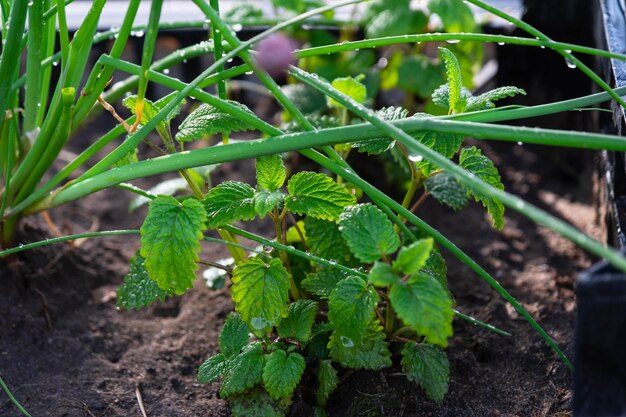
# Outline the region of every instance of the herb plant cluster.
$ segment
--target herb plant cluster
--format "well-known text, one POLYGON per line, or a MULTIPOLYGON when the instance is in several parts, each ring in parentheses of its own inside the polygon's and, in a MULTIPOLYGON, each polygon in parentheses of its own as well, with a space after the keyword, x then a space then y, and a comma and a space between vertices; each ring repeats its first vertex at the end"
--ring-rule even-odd
MULTIPOLYGON (((304 171, 288 176, 280 154, 256 157, 256 186, 229 180, 211 188, 201 200, 190 196, 180 201, 171 196, 159 195, 150 202, 148 215, 141 229, 141 250, 132 261, 131 270, 118 292, 118 306, 137 309, 169 295, 185 293, 195 282, 200 241, 207 230, 231 226, 236 222, 269 217, 275 225, 277 243, 292 245, 304 258, 274 250, 236 259, 230 291, 237 312, 228 317, 220 336, 220 353, 209 358, 199 369, 198 379, 202 384, 222 379, 221 397, 230 401, 235 416, 283 415, 306 370, 317 375, 317 401, 320 412, 339 381, 337 367, 376 370, 392 366, 392 352, 399 353, 406 377, 423 387, 429 398, 440 403, 448 389, 449 365, 444 350, 452 333, 453 302, 447 286, 447 267, 432 238, 412 240, 401 232, 378 207, 370 203, 357 203, 354 186, 321 173, 304 171), (315 255, 326 262, 316 262, 306 255, 315 255)), ((441 202, 457 210, 466 205, 470 196, 485 204, 496 228, 503 228, 504 206, 498 201, 470 190, 430 163, 410 157, 406 149, 388 137, 335 145, 345 157, 351 148, 374 155, 396 149, 413 174, 409 194, 423 187, 441 202)), ((473 98, 462 86, 460 64, 449 49, 440 48, 448 73, 448 82, 436 91, 435 102, 455 114, 469 108, 492 108, 494 100, 524 91, 508 86, 473 98)), ((450 159, 459 153, 459 165, 496 187, 503 188, 493 163, 475 147, 460 149, 464 138, 460 135, 432 133, 416 135, 417 139, 450 159)), ((203 105, 189 115, 180 126, 177 141, 199 139, 208 134, 247 130, 248 126, 210 106, 203 105)), ((360 103, 366 100, 366 87, 356 79, 350 77, 333 80, 332 86, 360 103)), ((327 108, 341 117, 325 116, 325 123, 349 123, 344 105, 329 98, 327 108)), ((384 108, 377 113, 385 120, 408 118, 408 112, 400 108, 384 108)), ((146 123, 153 112, 147 110, 142 121, 146 123)), ((310 116, 313 123, 320 120, 319 115, 310 116)), ((158 131, 169 132, 169 126, 162 126, 158 131)), ((146 100, 148 110, 155 106, 146 100)), ((431 117, 423 113, 412 117, 431 117)))
MULTIPOLYGON (((251 48, 272 34, 310 21, 317 14, 329 19, 334 8, 358 4, 364 0, 347 0, 331 5, 309 0, 273 1, 275 8, 292 10, 294 16, 243 42, 220 14, 218 0, 191 0, 207 18, 186 26, 200 28, 209 24, 210 39, 153 62, 157 32, 168 25, 160 21, 163 0, 152 0, 148 25, 133 25, 141 1, 131 0, 122 26, 106 33, 95 32, 106 0, 94 0, 82 27, 70 38, 63 1, 40 0, 0 2, 3 46, 0 61, 0 113, 5 115, 0 128, 0 257, 43 245, 86 237, 140 234, 141 245, 118 292, 118 306, 133 310, 188 291, 196 282, 202 240, 224 243, 231 253, 233 266, 215 265, 229 272, 235 312, 227 318, 219 340, 220 351, 201 364, 197 377, 202 384, 221 380, 220 397, 228 399, 236 416, 285 416, 297 386, 314 384, 318 416, 338 384, 344 369, 384 369, 398 362, 407 378, 417 383, 433 401, 441 402, 448 390, 449 364, 444 349, 453 333, 452 322, 455 316, 504 335, 502 331, 460 313, 448 288, 445 253, 458 258, 514 307, 568 366, 572 366, 559 347, 523 307, 486 270, 415 213, 428 196, 458 211, 474 200, 484 205, 495 229, 503 228, 505 207, 513 209, 626 271, 625 258, 555 217, 504 191, 497 168, 477 147, 463 147, 465 137, 561 146, 626 151, 626 141, 618 136, 493 124, 500 122, 584 108, 612 98, 623 106, 624 89, 613 90, 572 54, 585 53, 623 60, 626 56, 554 41, 530 26, 478 0, 466 1, 514 24, 532 36, 525 38, 477 33, 467 3, 460 0, 431 0, 427 12, 439 14, 448 33, 423 33, 426 11, 398 12, 410 8, 409 1, 375 0, 366 14, 369 39, 313 43, 313 47, 292 51, 299 65, 287 68, 290 86, 281 88, 260 64, 251 48), (606 92, 561 102, 523 108, 495 106, 498 100, 526 92, 515 87, 503 87, 475 96, 470 92, 472 67, 480 63, 480 45, 484 42, 501 42, 553 49, 595 81, 606 92), (140 230, 100 231, 15 246, 16 228, 23 217, 52 209, 108 187, 118 187, 140 196, 134 207, 149 201, 148 214, 140 230), (252 71, 285 111, 284 126, 268 124, 242 103, 227 100, 227 80, 252 71), (352 151, 391 160, 410 177, 404 201, 398 202, 360 177, 347 161, 352 151), (102 108, 119 122, 58 171, 52 169, 72 135, 102 108), (341 52, 345 64, 369 49, 386 46, 397 48, 385 71, 356 73, 346 66, 342 74, 324 75, 323 61, 341 52), (213 186, 210 175, 217 165, 243 159, 256 160, 256 185, 229 180, 213 186), (418 113, 410 99, 403 107, 369 108, 378 89, 404 85, 427 102, 418 113), (189 83, 168 76, 167 67, 210 53, 216 61, 189 83), (319 165, 318 171, 288 172, 282 157, 295 151, 319 165), (140 65, 121 59, 128 40, 140 32, 144 42, 140 65), (173 171, 181 176, 146 191, 129 181, 173 171), (276 233, 265 238, 237 226, 256 219, 271 219, 276 233), (434 58, 414 54, 427 42, 452 42, 434 58), (172 89, 172 93, 154 102, 146 98, 149 82, 172 89), (111 51, 89 65, 93 44, 112 39, 111 51), (170 125, 182 111, 185 101, 197 106, 174 131, 170 125), (221 144, 185 150, 189 144, 216 135, 221 136, 221 144), (144 143, 160 156, 140 161, 138 149, 144 143), (118 146, 90 166, 91 158, 118 138, 118 146), (119 116, 115 100, 129 93, 121 104, 133 114, 127 120, 119 116), (308 107, 302 91, 316 91, 322 102, 308 107), (412 80, 409 73, 431 74, 431 67, 441 68, 443 75, 412 80), (260 139, 232 139, 233 132, 254 131, 260 139), (123 82, 110 84, 114 70, 129 74, 123 82), (258 243, 260 248, 252 249, 239 243, 241 237, 258 243), (17 64, 26 45, 26 72, 17 64), (216 86, 217 94, 206 93, 204 87, 216 86), (243 63, 226 66, 237 55, 243 63)), ((263 18, 251 6, 238 9, 249 18, 263 18)))

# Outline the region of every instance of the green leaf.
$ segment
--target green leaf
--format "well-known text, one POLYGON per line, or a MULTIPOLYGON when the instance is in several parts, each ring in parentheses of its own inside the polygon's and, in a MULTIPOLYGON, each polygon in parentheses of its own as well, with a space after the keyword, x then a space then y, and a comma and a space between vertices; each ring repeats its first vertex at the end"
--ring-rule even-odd
MULTIPOLYGON (((312 115, 312 113, 319 113, 321 109, 325 109, 326 101, 325 95, 314 88, 304 84, 289 84, 281 87, 282 90, 285 94, 302 113, 307 116, 307 119, 312 123, 314 127, 319 128, 315 121, 321 119, 327 121, 332 119, 337 120, 337 125, 324 127, 337 127, 340 125, 337 119, 326 116, 312 115)), ((290 123, 283 130, 287 133, 292 133, 298 131, 303 131, 298 122, 290 123)))
POLYGON ((334 222, 318 219, 311 217, 307 217, 304 224, 306 236, 306 242, 310 252, 319 257, 340 262, 347 262, 352 258, 351 253, 343 238, 338 225, 334 222))
POLYGON ((130 151, 123 157, 114 164, 114 167, 121 167, 129 164, 138 162, 138 151, 136 147, 130 151))
POLYGON ((450 295, 448 287, 447 276, 447 267, 444 259, 440 252, 435 247, 431 252, 430 256, 426 262, 425 266, 421 269, 421 273, 429 275, 438 281, 444 289, 446 289, 450 295))
POLYGON ((286 317, 281 321, 277 327, 277 332, 280 337, 294 339, 302 343, 306 343, 310 339, 312 329, 318 309, 317 303, 312 300, 299 300, 289 305, 286 317))
POLYGON ((379 370, 385 368, 390 367, 392 363, 390 358, 391 354, 385 341, 386 336, 378 320, 374 320, 369 324, 365 335, 360 343, 354 343, 350 340, 343 338, 335 332, 331 337, 329 343, 332 358, 344 367, 355 369, 379 370))
MULTIPOLYGON (((354 78, 352 77, 347 77, 337 78, 331 82, 331 86, 348 96, 359 103, 363 103, 367 97, 367 90, 364 84, 361 83, 362 76, 354 78)), ((328 103, 331 107, 344 108, 344 106, 332 98, 328 97, 328 103)))
POLYGON ((242 353, 232 359, 229 363, 227 371, 223 375, 224 379, 220 391, 221 398, 228 398, 236 394, 243 393, 258 384, 262 382, 262 376, 265 363, 265 359, 261 342, 256 342, 245 347, 242 353))
POLYGON ((245 183, 234 181, 226 181, 211 189, 207 194, 203 201, 207 214, 207 224, 209 228, 214 228, 232 223, 238 220, 251 220, 256 216, 255 203, 255 192, 253 188, 245 183))
POLYGON ((429 398, 438 403, 442 402, 444 397, 448 390, 449 378, 449 362, 446 354, 440 349, 432 345, 426 344, 407 343, 402 351, 403 358, 401 362, 404 372, 409 380, 416 382, 424 389, 429 398))
POLYGON ((428 19, 423 12, 406 8, 392 4, 388 9, 384 10, 371 19, 365 27, 367 38, 373 38, 404 35, 410 33, 421 33, 428 21, 428 19))
POLYGON ((305 214, 312 217, 327 220, 336 220, 345 206, 351 205, 356 202, 356 198, 340 185, 336 183, 333 179, 323 174, 311 172, 300 172, 292 177, 289 181, 287 187, 290 195, 285 198, 285 205, 288 210, 301 215, 305 214))
POLYGON ((329 339, 332 332, 332 329, 329 323, 315 324, 310 341, 307 345, 306 348, 307 357, 314 359, 327 359, 329 356, 329 348, 328 350, 329 339))
POLYGON ((272 400, 266 390, 258 386, 244 393, 232 396, 228 401, 233 417, 285 417, 289 405, 287 401, 282 401, 276 402, 272 400))
POLYGON ((433 248, 434 242, 432 238, 427 238, 416 241, 407 247, 403 247, 399 252, 397 258, 392 265, 394 270, 408 275, 417 273, 425 264, 433 248))
MULTIPOLYGON (((450 93, 449 84, 446 83, 438 87, 432 94, 432 99, 433 103, 440 107, 447 109, 450 109, 450 93)), ((463 86, 461 89, 461 101, 465 101, 469 103, 469 101, 473 99, 472 95, 470 91, 463 86)), ((471 111, 468 106, 464 111, 471 111)))
POLYGON ((250 330, 247 324, 243 321, 239 315, 231 313, 227 318, 220 334, 219 341, 220 351, 227 359, 239 354, 244 347, 248 342, 250 338, 250 330))
MULTIPOLYGON (((209 104, 201 104, 198 108, 191 113, 179 126, 179 131, 176 135, 176 140, 180 142, 187 142, 198 139, 218 133, 226 133, 250 130, 254 130, 254 127, 247 124, 238 117, 232 115, 209 104)), ((228 103, 254 116, 254 113, 244 105, 238 102, 229 100, 228 103)))
POLYGON ((316 395, 318 405, 325 406, 329 397, 336 388, 339 382, 339 379, 337 375, 337 371, 334 369, 330 360, 320 360, 317 370, 318 388, 316 395))
POLYGON ((282 157, 279 153, 274 155, 264 156, 256 158, 256 177, 259 188, 270 191, 275 191, 282 187, 286 178, 286 172, 282 157))
POLYGON ((222 377, 227 370, 229 366, 229 364, 226 358, 223 354, 218 354, 211 357, 204 362, 200 367, 198 371, 197 379, 200 384, 208 384, 222 377))
POLYGON ((341 281, 331 293, 328 304, 329 308, 328 314, 328 318, 336 334, 346 342, 356 344, 360 343, 366 332, 368 324, 371 322, 375 315, 375 309, 379 300, 377 292, 372 288, 368 287, 364 280, 358 277, 351 276, 341 281))
MULTIPOLYGON (((144 104, 140 124, 145 125, 153 118, 157 115, 158 112, 174 98, 174 95, 163 99, 156 103, 144 98, 144 104)), ((169 122, 179 114, 183 105, 186 103, 184 99, 175 106, 157 126, 156 129, 161 137, 169 136, 169 122)), ((137 96, 134 94, 123 99, 122 104, 127 108, 135 115, 137 96)))
MULTIPOLYGON (((334 128, 342 126, 341 120, 338 118, 333 116, 316 114, 310 114, 305 117, 314 128, 318 130, 334 128)), ((292 133, 303 132, 304 130, 300 124, 296 121, 292 121, 284 125, 282 129, 285 133, 292 133)), ((315 109, 318 110, 325 107, 325 96, 322 95, 322 105, 315 109)))
POLYGON ((263 218, 269 213, 280 203, 284 200, 285 195, 281 191, 277 191, 257 190, 254 195, 254 207, 256 214, 258 214, 260 218, 263 218))
POLYGON ((436 14, 440 17, 447 32, 451 33, 466 32, 474 32, 477 27, 473 12, 468 5, 461 0, 429 0, 428 7, 431 12, 436 14))
MULTIPOLYGON (((496 188, 502 190, 504 189, 499 173, 491 160, 482 154, 480 150, 475 147, 470 148, 466 148, 462 150, 459 158, 459 165, 467 170, 482 180, 496 188)), ((467 194, 474 197, 475 201, 480 201, 487 209, 492 219, 495 229, 502 229, 504 226, 504 206, 501 201, 484 194, 468 189, 467 194)))
POLYGON ((201 249, 199 242, 203 235, 207 215, 201 203, 194 199, 188 199, 181 203, 171 196, 159 196, 150 203, 148 214, 140 230, 141 238, 141 256, 145 258, 144 265, 151 279, 155 280, 162 290, 173 292, 181 294, 193 286, 196 276, 198 254, 201 249))
POLYGON ((443 65, 433 63, 430 58, 424 55, 418 55, 406 57, 401 54, 401 59, 399 63, 397 71, 398 87, 403 90, 414 93, 423 98, 428 98, 438 86, 445 82, 445 78, 443 72, 443 65))
POLYGON ((400 243, 400 239, 396 233, 391 222, 383 212, 375 206, 369 203, 346 207, 340 216, 339 227, 343 237, 354 255, 361 261, 365 263, 371 263, 379 260, 382 256, 390 254, 396 251, 400 243))
POLYGON ((468 202, 468 198, 466 190, 453 176, 446 172, 442 172, 429 178, 425 183, 426 190, 439 202, 448 206, 454 210, 459 210, 466 206, 468 202))
MULTIPOLYGON (((422 143, 447 158, 452 158, 458 151, 463 141, 463 137, 462 135, 439 132, 428 131, 419 133, 413 136, 422 143)), ((434 171, 438 169, 438 167, 425 160, 416 161, 416 167, 421 170, 425 176, 429 176, 434 171)))
POLYGON ((260 332, 265 332, 277 323, 287 311, 287 305, 290 275, 284 267, 280 259, 272 259, 266 262, 260 257, 255 257, 239 264, 233 271, 231 293, 232 298, 235 303, 235 310, 241 314, 242 319, 254 329, 260 332))
POLYGON ((305 368, 305 362, 303 356, 295 352, 288 354, 282 350, 276 350, 267 356, 267 360, 263 372, 263 382, 265 388, 274 400, 281 398, 290 398, 301 378, 305 368))
POLYGON ((314 294, 323 299, 328 299, 331 293, 336 287, 338 283, 346 277, 346 273, 336 269, 323 269, 317 273, 307 274, 307 278, 302 281, 301 285, 309 293, 314 294))
POLYGON ((140 254, 136 254, 131 260, 128 274, 124 277, 124 281, 117 291, 117 306, 121 308, 130 309, 139 309, 147 306, 158 300, 163 301, 170 293, 159 288, 156 282, 150 279, 144 265, 145 260, 140 254))
POLYGON ((483 110, 495 108, 496 106, 494 102, 509 97, 513 97, 518 94, 526 95, 525 90, 512 86, 504 86, 489 91, 476 97, 471 97, 468 101, 466 111, 467 112, 483 110))
POLYGON ((460 65, 458 60, 454 54, 447 48, 439 47, 440 54, 445 64, 449 90, 449 103, 452 113, 463 113, 465 106, 465 101, 462 100, 461 92, 462 86, 462 78, 460 65))
MULTIPOLYGON (((378 155, 390 149, 395 145, 395 141, 391 138, 387 137, 378 138, 369 139, 351 143, 352 148, 356 148, 361 153, 366 153, 370 155, 378 155)), ((400 107, 390 107, 386 108, 382 108, 376 112, 379 117, 386 121, 391 121, 403 119, 407 117, 408 111, 400 107)))
POLYGON ((369 273, 368 278, 368 282, 375 286, 382 287, 386 287, 398 283, 400 278, 389 264, 380 262, 376 262, 372 268, 369 273))
POLYGON ((451 301, 446 291, 437 280, 427 274, 416 274, 410 278, 406 284, 402 283, 391 288, 389 295, 391 303, 398 316, 406 325, 410 326, 421 335, 426 337, 429 343, 436 344, 443 347, 447 346, 447 338, 453 334, 452 321, 454 314, 451 301))

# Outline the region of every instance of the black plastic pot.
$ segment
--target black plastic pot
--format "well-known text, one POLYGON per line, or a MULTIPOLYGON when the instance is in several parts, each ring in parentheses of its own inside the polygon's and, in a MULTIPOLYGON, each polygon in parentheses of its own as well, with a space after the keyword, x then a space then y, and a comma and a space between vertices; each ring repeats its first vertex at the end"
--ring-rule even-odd
MULTIPOLYGON (((626 417, 626 274, 605 263, 601 262, 579 276, 576 289, 578 306, 576 332, 574 391, 574 417, 626 417)), ((607 228, 607 243, 626 250, 626 240, 624 229, 626 222, 626 157, 625 153, 605 152, 601 155, 600 171, 604 189, 600 207, 605 209, 605 217, 607 228)), ((595 15, 595 35, 598 47, 619 53, 626 53, 626 7, 623 0, 598 0, 595 15)), ((618 60, 598 60, 599 67, 606 80, 616 87, 626 85, 626 63, 618 60)), ((599 118, 599 129, 624 136, 626 124, 624 109, 612 102, 612 118, 599 118)))

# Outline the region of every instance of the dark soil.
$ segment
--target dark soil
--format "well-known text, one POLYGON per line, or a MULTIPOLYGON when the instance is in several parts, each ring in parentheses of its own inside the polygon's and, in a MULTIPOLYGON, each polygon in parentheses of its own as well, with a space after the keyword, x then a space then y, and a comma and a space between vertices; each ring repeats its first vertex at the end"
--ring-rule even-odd
MULTIPOLYGON (((219 383, 201 387, 195 380, 196 370, 205 358, 217 352, 217 336, 226 315, 234 308, 227 290, 211 291, 200 283, 187 294, 138 312, 116 310, 115 291, 127 269, 127 262, 138 246, 138 237, 117 237, 86 241, 77 248, 66 244, 23 253, 0 265, 0 373, 17 398, 33 416, 140 416, 139 396, 148 416, 230 416, 227 404, 218 398, 219 383)), ((397 367, 384 372, 357 372, 346 377, 328 405, 328 416, 447 416, 462 417, 503 416, 536 417, 572 415, 571 374, 527 323, 470 270, 448 256, 450 286, 461 311, 512 333, 512 337, 502 337, 459 320, 455 321, 455 335, 450 342, 451 383, 447 397, 440 407, 427 399, 418 387, 404 379, 397 367)), ((571 358, 572 354, 575 303, 574 286, 576 275, 591 265, 591 259, 570 243, 509 210, 505 229, 501 233, 491 229, 483 208, 475 204, 458 214, 429 201, 420 213, 476 259, 525 305, 571 358)), ((580 171, 580 166, 591 166, 588 155, 514 145, 499 145, 496 151, 482 142, 483 150, 497 161, 507 188, 602 239, 593 205, 592 174, 580 171)), ((109 190, 82 200, 79 204, 56 210, 51 216, 64 233, 89 227, 90 219, 98 217, 100 230, 139 227, 143 213, 127 215, 127 196, 119 190, 109 190)), ((20 242, 35 241, 53 234, 39 216, 22 223, 20 242)), ((293 416, 312 416, 307 393, 298 393, 293 406, 293 416)), ((252 167, 244 163, 223 168, 219 176, 246 175, 252 167)), ((0 415, 10 417, 21 415, 0 393, 0 415)), ((204 251, 204 258, 215 260, 226 255, 223 247, 211 246, 204 251)))

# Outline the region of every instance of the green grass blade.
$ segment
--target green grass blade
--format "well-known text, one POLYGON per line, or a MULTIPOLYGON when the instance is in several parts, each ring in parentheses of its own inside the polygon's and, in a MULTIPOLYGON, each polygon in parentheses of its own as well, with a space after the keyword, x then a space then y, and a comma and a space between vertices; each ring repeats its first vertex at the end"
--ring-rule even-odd
POLYGON ((0 376, 0 385, 9 398, 9 399, 18 409, 21 413, 28 417, 32 417, 31 416, 25 409, 15 398, 2 378, 0 376))
POLYGON ((37 127, 37 122, 41 95, 40 90, 41 86, 42 54, 42 48, 44 45, 44 33, 45 27, 41 25, 44 4, 42 0, 34 1, 29 9, 28 15, 29 29, 27 35, 27 45, 26 78, 26 85, 24 107, 24 113, 23 130, 28 133, 37 127))

